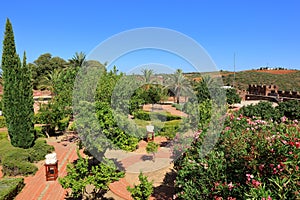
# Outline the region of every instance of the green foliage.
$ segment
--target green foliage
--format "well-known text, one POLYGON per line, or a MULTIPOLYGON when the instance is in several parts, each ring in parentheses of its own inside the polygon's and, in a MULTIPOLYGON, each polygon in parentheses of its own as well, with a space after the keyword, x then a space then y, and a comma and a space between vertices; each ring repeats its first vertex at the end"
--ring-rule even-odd
POLYGON ((159 128, 158 135, 163 136, 164 136, 168 139, 172 140, 175 136, 178 130, 179 130, 179 126, 181 122, 181 120, 171 120, 173 121, 168 121, 164 123, 164 125, 160 130, 159 128))
POLYGON ((78 153, 79 159, 73 164, 67 164, 67 174, 64 178, 59 178, 59 182, 65 189, 69 188, 73 191, 71 192, 72 197, 82 197, 85 192, 86 186, 91 184, 96 187, 93 192, 95 194, 99 194, 103 195, 109 189, 108 185, 113 182, 117 181, 124 176, 124 172, 119 172, 113 162, 109 160, 105 160, 98 165, 89 166, 89 158, 82 158, 78 153))
POLYGON ((6 127, 6 121, 4 116, 0 116, 0 128, 6 127))
POLYGON ((28 150, 30 154, 30 161, 32 162, 37 161, 44 160, 46 155, 49 153, 52 153, 54 151, 54 147, 47 144, 45 139, 37 139, 33 147, 29 149, 28 150))
POLYGON ((7 139, 8 134, 5 130, 4 132, 0 132, 0 140, 5 139, 7 139))
POLYGON ((45 137, 44 128, 41 126, 35 126, 34 128, 35 132, 35 136, 38 138, 40 138, 41 136, 41 138, 45 137))
POLYGON ((141 130, 140 130, 129 121, 128 118, 120 115, 114 115, 109 105, 105 103, 98 102, 96 106, 97 113, 97 117, 99 121, 102 132, 108 139, 112 141, 113 144, 122 149, 128 151, 132 151, 136 149, 138 143, 138 139, 136 138, 140 136, 140 134, 141 130), (133 131, 129 133, 125 132, 128 131, 133 131), (119 128, 121 127, 125 127, 123 129, 119 128))
POLYGON ((131 194, 131 197, 135 200, 148 200, 153 192, 153 182, 149 182, 147 178, 147 176, 144 176, 140 171, 139 178, 140 183, 138 185, 134 185, 134 187, 132 188, 128 186, 127 189, 131 194))
POLYGON ((166 81, 165 85, 167 85, 170 90, 175 94, 177 104, 179 104, 180 98, 182 96, 190 96, 192 92, 191 89, 189 80, 184 77, 183 72, 181 69, 177 69, 176 72, 167 78, 166 81))
POLYGON ((146 150, 147 153, 152 153, 153 155, 153 163, 155 160, 155 154, 158 150, 159 145, 156 143, 152 141, 151 141, 147 143, 146 150))
POLYGON ((148 153, 153 153, 153 154, 157 152, 158 150, 158 146, 160 146, 156 143, 152 141, 148 142, 148 143, 146 147, 147 154, 148 153))
POLYGON ((149 112, 141 110, 140 110, 133 112, 133 114, 134 118, 141 119, 141 120, 150 121, 152 117, 152 119, 154 119, 162 121, 167 121, 178 120, 182 118, 179 116, 173 115, 168 112, 149 112))
POLYGON ((24 183, 24 179, 22 178, 5 178, 0 180, 0 200, 9 200, 14 199, 17 195, 22 189, 25 185, 24 183))
POLYGON ((70 118, 69 116, 68 116, 64 118, 59 121, 58 125, 58 129, 59 131, 63 131, 66 130, 66 129, 68 126, 70 118))
POLYGON ((279 110, 273 107, 271 102, 259 102, 258 104, 254 105, 250 105, 242 107, 239 111, 239 113, 245 116, 249 117, 256 116, 254 117, 259 117, 264 120, 270 120, 270 119, 278 121, 281 116, 279 110))
POLYGON ((96 91, 95 100, 97 101, 111 103, 111 98, 117 82, 122 78, 123 74, 117 74, 118 71, 115 66, 114 69, 112 71, 108 72, 104 71, 101 75, 99 79, 98 84, 96 91))
POLYGON ((3 80, 3 89, 4 93, 3 98, 4 114, 6 121, 12 145, 19 147, 26 148, 30 148, 34 141, 34 129, 33 119, 34 115, 33 106, 33 97, 32 90, 31 73, 30 69, 26 63, 26 57, 24 52, 23 60, 22 65, 18 55, 17 55, 12 26, 8 18, 6 24, 6 29, 3 43, 2 62, 2 68, 3 72, 2 76, 3 80))
POLYGON ((300 138, 299 125, 297 121, 285 121, 285 123, 274 123, 255 118, 249 118, 231 115, 227 117, 224 128, 214 149, 204 157, 200 156, 203 149, 203 137, 208 133, 202 132, 200 137, 194 141, 191 147, 185 153, 175 164, 175 168, 178 172, 176 182, 177 198, 182 199, 246 199, 252 198, 257 199, 267 198, 278 199, 296 199, 300 198, 300 191, 298 185, 300 174, 299 166, 300 160, 300 138))
POLYGON ((292 101, 280 102, 278 107, 276 109, 280 112, 281 116, 284 116, 292 120, 297 119, 299 120, 300 118, 300 102, 297 100, 290 100, 292 101))
POLYGON ((28 151, 25 151, 21 149, 14 149, 11 151, 6 153, 6 155, 4 155, 2 160, 1 160, 3 168, 3 174, 6 175, 12 176, 21 175, 26 175, 33 174, 38 170, 36 166, 31 163, 30 162, 30 155, 28 151))
POLYGON ((36 60, 32 63, 29 64, 30 69, 31 67, 32 73, 33 86, 35 89, 39 88, 39 86, 44 78, 46 76, 56 70, 60 70, 66 67, 67 66, 67 62, 61 58, 59 57, 51 57, 53 56, 49 53, 45 53, 45 54, 40 55, 37 60, 36 60))
POLYGON ((237 93, 236 89, 232 88, 230 89, 226 89, 226 99, 227 103, 231 105, 231 104, 240 103, 241 101, 241 99, 237 93))
POLYGON ((41 160, 45 159, 45 155, 51 152, 55 149, 53 147, 46 144, 45 140, 39 139, 37 139, 33 147, 25 150, 20 148, 14 147, 10 144, 8 140, 6 138, 0 140, 0 161, 3 167, 3 171, 5 175, 15 176, 16 175, 28 175, 33 174, 37 171, 37 167, 30 162, 32 162, 41 160))

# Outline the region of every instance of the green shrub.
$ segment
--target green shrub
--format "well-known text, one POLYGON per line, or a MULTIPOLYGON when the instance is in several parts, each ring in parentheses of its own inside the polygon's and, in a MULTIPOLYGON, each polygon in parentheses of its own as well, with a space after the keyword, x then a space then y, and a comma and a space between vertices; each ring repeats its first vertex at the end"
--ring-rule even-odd
POLYGON ((176 110, 178 110, 182 111, 184 106, 184 104, 178 104, 174 103, 175 104, 171 104, 173 105, 171 106, 176 108, 176 110))
POLYGON ((37 139, 35 142, 34 146, 32 148, 28 149, 30 156, 30 160, 31 162, 38 161, 45 159, 45 156, 49 153, 53 152, 54 151, 54 147, 50 145, 48 145, 44 139, 37 139))
POLYGON ((0 140, 0 163, 1 163, 6 154, 14 149, 15 149, 10 143, 8 140, 4 139, 0 140))
POLYGON ((148 200, 153 192, 153 182, 148 181, 147 176, 144 176, 140 171, 139 178, 140 184, 136 185, 132 188, 128 186, 127 189, 131 194, 131 197, 135 200, 148 200))
POLYGON ((169 121, 165 122, 164 127, 162 127, 158 133, 158 134, 167 138, 168 139, 173 139, 175 136, 179 128, 179 127, 181 120, 171 120, 173 121, 169 121))
POLYGON ((6 127, 6 121, 4 116, 0 116, 0 128, 6 127))
POLYGON ((67 129, 65 128, 67 128, 69 123, 70 117, 69 116, 62 119, 58 122, 58 129, 59 131, 63 131, 67 129))
POLYGON ((252 117, 253 116, 258 117, 264 120, 270 120, 270 119, 278 121, 281 118, 280 113, 277 109, 272 106, 272 103, 268 102, 259 102, 258 104, 254 105, 250 105, 242 107, 239 111, 239 113, 243 115, 248 117, 252 117))
POLYGON ((69 131, 75 131, 76 129, 76 125, 75 120, 73 123, 69 123, 68 128, 69 131))
POLYGON ((133 113, 134 118, 147 121, 150 121, 150 117, 149 112, 141 111, 143 110, 139 110, 134 112, 133 113))
POLYGON ((23 149, 16 148, 8 152, 4 156, 2 160, 3 171, 4 175, 12 176, 21 175, 26 175, 33 174, 37 171, 37 167, 31 163, 30 162, 30 156, 29 152, 23 149))
POLYGON ((296 119, 299 120, 300 118, 300 102, 297 100, 290 100, 292 101, 280 102, 279 104, 277 108, 277 109, 281 114, 281 116, 285 116, 292 120, 296 119))
POLYGON ((41 138, 45 137, 45 135, 44 130, 42 126, 35 126, 34 129, 36 138, 38 138, 43 137, 41 138))
POLYGON ((149 121, 152 119, 150 118, 162 121, 165 121, 178 120, 182 118, 180 116, 176 116, 171 114, 167 112, 148 112, 141 110, 140 110, 133 112, 134 119, 135 118, 143 120, 148 121, 149 121))
POLYGON ((0 200, 10 200, 15 198, 20 191, 21 191, 25 184, 24 183, 24 179, 22 178, 5 178, 0 180, 0 200))

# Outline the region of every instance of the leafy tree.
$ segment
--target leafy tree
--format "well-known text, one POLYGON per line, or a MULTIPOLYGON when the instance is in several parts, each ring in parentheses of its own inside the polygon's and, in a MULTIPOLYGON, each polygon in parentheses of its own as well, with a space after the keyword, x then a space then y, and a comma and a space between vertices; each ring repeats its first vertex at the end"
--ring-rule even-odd
POLYGON ((109 190, 109 184, 113 182, 117 181, 124 176, 124 172, 119 172, 113 162, 109 160, 105 160, 99 164, 90 166, 88 158, 83 158, 78 152, 78 158, 75 163, 67 165, 67 174, 64 178, 59 178, 59 182, 64 189, 70 188, 72 190, 71 197, 82 197, 86 192, 86 185, 93 185, 94 187, 93 192, 95 198, 97 195, 104 196, 105 192, 109 190))
POLYGON ((51 57, 53 56, 49 53, 45 53, 45 54, 40 55, 37 60, 30 64, 30 67, 33 73, 32 74, 33 86, 36 90, 37 89, 39 85, 42 78, 47 75, 52 73, 55 69, 59 69, 60 70, 65 68, 68 67, 68 63, 63 59, 59 57, 51 57))
POLYGON ((153 161, 155 161, 155 154, 158 150, 158 144, 152 141, 148 142, 148 143, 146 147, 147 154, 148 153, 152 153, 153 155, 153 161))
POLYGON ((131 194, 131 197, 135 200, 148 200, 153 192, 153 182, 149 182, 147 178, 147 176, 144 176, 140 171, 139 178, 140 184, 136 185, 132 188, 128 186, 127 189, 131 194))
POLYGON ((231 104, 240 103, 241 101, 241 99, 237 93, 236 89, 232 88, 230 89, 226 89, 226 95, 227 103, 231 105, 231 104))
POLYGON ((212 82, 212 78, 208 76, 204 76, 200 82, 195 85, 196 96, 197 96, 199 102, 201 102, 212 98, 210 96, 209 86, 210 86, 212 82))
POLYGON ((3 80, 4 92, 3 96, 4 114, 7 123, 8 131, 11 140, 11 144, 18 147, 27 148, 31 147, 34 141, 33 120, 34 113, 33 108, 33 102, 31 78, 31 72, 26 63, 26 57, 24 52, 23 62, 22 65, 19 57, 16 52, 13 29, 9 19, 7 19, 6 24, 6 29, 3 43, 2 64, 3 75, 2 76, 3 80))

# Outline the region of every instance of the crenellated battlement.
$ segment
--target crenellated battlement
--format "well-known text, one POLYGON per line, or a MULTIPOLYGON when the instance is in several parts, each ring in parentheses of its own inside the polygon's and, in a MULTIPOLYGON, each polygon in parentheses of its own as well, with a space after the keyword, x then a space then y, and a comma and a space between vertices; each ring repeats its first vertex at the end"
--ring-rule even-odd
POLYGON ((249 95, 253 95, 270 96, 280 98, 293 98, 300 99, 300 93, 296 91, 285 91, 279 90, 279 87, 275 85, 271 84, 272 85, 263 85, 249 84, 248 93, 249 95))

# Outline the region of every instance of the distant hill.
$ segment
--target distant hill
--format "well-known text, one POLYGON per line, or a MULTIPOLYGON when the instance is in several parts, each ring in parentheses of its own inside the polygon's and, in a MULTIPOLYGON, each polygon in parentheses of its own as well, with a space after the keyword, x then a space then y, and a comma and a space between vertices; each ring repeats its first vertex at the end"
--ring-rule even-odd
MULTIPOLYGON (((265 84, 267 85, 274 84, 278 86, 279 90, 294 91, 300 91, 300 70, 248 70, 246 71, 235 72, 235 86, 239 89, 244 90, 248 89, 248 84, 265 84)), ((234 74, 233 72, 225 71, 218 72, 222 77, 224 85, 233 85, 234 74)), ((215 72, 207 73, 202 74, 198 73, 188 73, 184 75, 189 78, 195 80, 201 80, 201 75, 208 74, 213 76, 219 74, 215 72)))

